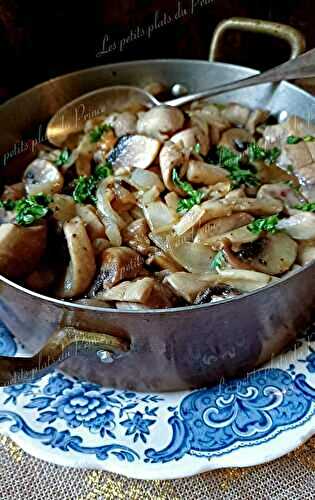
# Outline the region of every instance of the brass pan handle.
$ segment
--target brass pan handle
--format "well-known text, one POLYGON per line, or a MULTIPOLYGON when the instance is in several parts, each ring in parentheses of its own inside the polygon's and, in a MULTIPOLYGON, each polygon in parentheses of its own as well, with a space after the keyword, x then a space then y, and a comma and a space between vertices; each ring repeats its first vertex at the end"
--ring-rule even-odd
POLYGON ((234 17, 223 21, 217 26, 212 39, 209 55, 209 60, 213 61, 217 60, 224 33, 229 30, 234 30, 266 34, 286 41, 291 46, 291 59, 295 59, 299 55, 304 52, 306 45, 305 39, 302 33, 293 27, 283 24, 269 21, 252 19, 243 17, 234 17))
POLYGON ((72 327, 64 327, 52 335, 45 346, 35 356, 26 358, 10 357, 0 357, 0 386, 11 385, 17 384, 34 379, 35 377, 44 375, 57 365, 68 358, 74 356, 84 355, 88 353, 94 353, 98 355, 102 362, 106 363, 111 362, 129 352, 129 342, 124 339, 101 333, 96 333, 78 330, 72 327))

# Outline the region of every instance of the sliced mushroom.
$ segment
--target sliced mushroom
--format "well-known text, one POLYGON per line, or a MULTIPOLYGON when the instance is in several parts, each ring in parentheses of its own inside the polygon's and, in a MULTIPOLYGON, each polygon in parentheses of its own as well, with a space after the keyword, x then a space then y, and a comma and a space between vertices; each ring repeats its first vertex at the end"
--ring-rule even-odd
POLYGON ((260 125, 266 121, 268 119, 269 113, 268 111, 257 108, 258 109, 252 110, 250 114, 246 124, 246 129, 253 135, 254 135, 256 131, 256 127, 260 125))
POLYGON ((148 167, 153 163, 159 152, 161 144, 158 140, 140 135, 125 135, 119 139, 107 158, 111 163, 115 169, 123 167, 127 168, 134 167, 144 169, 148 167))
POLYGON ((92 242, 96 239, 101 238, 105 238, 105 228, 103 224, 99 218, 94 207, 91 205, 76 204, 76 214, 81 218, 84 223, 89 237, 92 242))
POLYGON ((95 297, 98 299, 112 301, 126 302, 130 302, 146 304, 152 292, 155 282, 154 278, 145 277, 134 281, 126 281, 119 284, 111 288, 101 292, 95 297))
POLYGON ((186 129, 181 131, 177 133, 171 137, 171 141, 175 143, 183 146, 187 149, 192 150, 195 146, 197 142, 196 135, 196 129, 194 128, 188 128, 186 129))
POLYGON ((187 173, 186 175, 189 182, 198 184, 213 185, 219 182, 227 180, 228 176, 228 172, 224 169, 218 166, 211 165, 202 161, 190 160, 188 166, 187 173))
MULTIPOLYGON (((202 243, 208 245, 215 250, 220 250, 223 246, 225 249, 226 243, 232 244, 233 248, 238 248, 241 244, 246 243, 251 243, 255 241, 259 238, 259 235, 252 232, 248 230, 247 226, 242 226, 231 231, 221 234, 216 235, 209 238, 202 243)), ((231 261, 231 265, 233 265, 231 261)))
POLYGON ((48 267, 43 265, 38 268, 26 277, 25 282, 26 286, 35 291, 40 291, 38 292, 44 291, 50 288, 53 284, 55 280, 55 275, 52 269, 48 268, 48 267))
POLYGON ((0 225, 0 273, 10 278, 20 278, 27 274, 31 273, 38 265, 40 260, 44 253, 46 248, 47 232, 46 225, 40 225, 29 227, 23 227, 10 223, 5 223, 0 225))
POLYGON ((243 292, 247 292, 255 290, 263 287, 273 282, 278 281, 278 278, 259 272, 249 270, 231 269, 227 269, 225 270, 218 270, 219 276, 218 282, 222 284, 226 284, 231 286, 243 292))
POLYGON ((193 303, 197 295, 204 290, 211 284, 216 284, 218 280, 218 275, 214 273, 211 277, 209 274, 207 279, 203 279, 204 276, 195 273, 181 272, 177 272, 168 276, 164 279, 164 283, 168 285, 178 297, 182 298, 188 302, 193 303))
POLYGON ((119 138, 125 135, 130 134, 135 134, 137 129, 137 117, 135 114, 128 111, 126 111, 119 113, 117 112, 110 115, 105 119, 104 123, 114 128, 115 136, 119 138))
POLYGON ((253 137, 249 132, 244 129, 236 128, 231 128, 222 134, 222 136, 219 145, 224 146, 237 153, 239 153, 239 144, 245 145, 253 141, 253 137))
POLYGON ((280 232, 275 234, 268 234, 262 238, 252 243, 242 245, 242 249, 237 254, 242 261, 250 264, 251 268, 257 271, 267 274, 276 276, 282 274, 290 269, 296 260, 298 247, 297 243, 285 233, 280 232))
POLYGON ((315 240, 307 240, 303 241, 300 241, 299 243, 297 260, 299 264, 303 266, 315 260, 315 240))
POLYGON ((27 194, 30 195, 35 195, 41 193, 47 195, 58 193, 62 190, 64 182, 63 177, 57 168, 50 162, 43 159, 35 159, 27 168, 24 173, 23 180, 27 194))
POLYGON ((194 305, 199 305, 203 304, 216 302, 220 300, 224 300, 236 297, 242 293, 240 291, 228 285, 219 284, 214 286, 213 286, 199 292, 194 301, 194 305))
POLYGON ((234 125, 239 126, 245 126, 249 118, 251 112, 249 108, 246 107, 236 103, 231 103, 226 105, 224 109, 221 111, 221 115, 223 118, 227 120, 234 125))
POLYGON ((61 284, 56 291, 56 296, 63 298, 71 298, 76 297, 84 293, 90 286, 96 271, 96 266, 94 252, 89 238, 83 222, 81 218, 77 216, 64 224, 64 232, 67 243, 70 256, 70 261, 64 277, 61 284))
POLYGON ((174 169, 179 169, 182 174, 186 173, 187 167, 189 154, 190 153, 178 144, 173 143, 172 141, 167 141, 164 145, 161 150, 159 157, 161 172, 164 184, 170 191, 174 191, 183 196, 185 195, 185 192, 178 186, 174 184, 172 177, 174 169))
POLYGON ((185 269, 180 265, 173 259, 161 251, 156 251, 154 254, 149 257, 146 261, 146 265, 151 266, 157 267, 164 270, 168 270, 173 273, 175 272, 182 271, 185 269))
POLYGON ((139 275, 143 269, 144 261, 140 254, 128 247, 115 247, 113 248, 109 248, 104 251, 101 256, 101 267, 97 281, 102 283, 102 288, 110 288, 120 282, 133 279, 139 276, 139 275))
POLYGON ((310 212, 294 211, 295 213, 288 218, 282 220, 277 224, 277 228, 284 231, 293 238, 297 240, 307 240, 315 238, 315 214, 310 212))
POLYGON ((143 134, 157 139, 161 141, 167 140, 170 136, 183 127, 184 123, 184 115, 181 110, 173 107, 163 106, 157 106, 159 107, 154 107, 148 111, 140 114, 137 125, 138 134, 143 134))
POLYGON ((138 252, 143 255, 148 255, 152 247, 149 238, 148 239, 149 228, 145 219, 141 218, 135 220, 125 227, 122 232, 123 242, 138 252))
POLYGON ((287 184, 283 183, 276 183, 274 184, 265 184, 258 190, 257 195, 257 199, 265 199, 265 200, 269 198, 273 200, 276 199, 280 200, 286 203, 287 205, 292 207, 298 204, 302 201, 300 196, 287 184))
POLYGON ((235 229, 239 228, 248 224, 253 220, 252 216, 248 214, 243 212, 239 212, 226 217, 215 219, 208 223, 202 226, 198 231, 194 240, 194 242, 199 243, 207 241, 211 238, 220 235, 227 233, 235 229))
POLYGON ((76 205, 74 201, 72 196, 65 195, 61 194, 54 194, 52 201, 49 205, 50 211, 51 209, 53 219, 58 223, 59 229, 62 229, 64 223, 72 219, 76 214, 76 205))

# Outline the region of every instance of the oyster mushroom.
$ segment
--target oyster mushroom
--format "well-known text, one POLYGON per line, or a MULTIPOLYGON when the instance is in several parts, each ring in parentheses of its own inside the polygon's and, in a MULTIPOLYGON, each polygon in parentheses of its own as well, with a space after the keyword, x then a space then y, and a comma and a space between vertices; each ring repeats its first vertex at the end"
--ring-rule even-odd
POLYGON ((146 304, 152 292, 155 282, 154 278, 148 277, 144 277, 146 278, 141 278, 134 281, 125 281, 113 287, 101 292, 97 294, 96 298, 99 299, 109 301, 130 302, 146 304))
POLYGON ((244 212, 239 212, 226 217, 215 219, 202 226, 198 231, 194 239, 194 242, 201 243, 206 241, 215 236, 224 234, 248 224, 253 220, 252 216, 244 212))
POLYGON ((189 153, 183 147, 178 144, 173 143, 172 141, 167 141, 164 145, 161 150, 159 157, 161 172, 164 183, 168 190, 177 192, 180 195, 185 196, 185 193, 179 186, 175 185, 172 178, 173 170, 179 168, 182 174, 186 172, 187 168, 189 153))
POLYGON ((143 207, 143 211, 147 222, 152 232, 153 231, 157 231, 162 232, 170 229, 173 225, 178 219, 178 214, 161 201, 154 201, 143 207))
POLYGON ((299 242, 297 262, 303 266, 315 260, 315 240, 306 240, 299 242))
POLYGON ((218 275, 216 274, 208 275, 206 279, 204 275, 196 273, 180 272, 176 272, 169 275, 164 279, 163 283, 167 284, 176 295, 181 298, 190 303, 193 303, 197 295, 208 287, 209 285, 216 284, 218 280, 218 275))
POLYGON ((181 110, 173 107, 163 106, 160 106, 151 108, 150 110, 140 114, 137 125, 137 129, 138 133, 152 137, 161 141, 167 140, 171 135, 182 128, 184 124, 184 115, 181 110))
POLYGON ((194 305, 199 305, 209 303, 218 302, 216 301, 237 297, 242 293, 240 291, 228 285, 219 284, 214 286, 207 288, 199 292, 194 301, 194 305))
POLYGON ((282 201, 288 205, 292 207, 298 204, 302 201, 301 196, 296 193, 288 184, 284 183, 276 183, 274 184, 265 184, 261 186, 257 193, 257 199, 277 199, 282 201))
POLYGON ((224 169, 218 166, 211 165, 202 161, 190 160, 188 166, 186 175, 189 182, 198 184, 202 184, 211 185, 227 180, 228 176, 228 172, 224 169))
POLYGON ((248 263, 252 269, 263 273, 276 276, 282 274, 290 269, 296 260, 298 248, 297 242, 284 233, 280 232, 275 234, 268 234, 252 243, 242 245, 241 249, 237 254, 238 258, 243 262, 248 263))
POLYGON ((26 191, 28 195, 35 195, 41 193, 47 195, 58 193, 63 189, 64 179, 58 168, 49 161, 37 158, 27 168, 24 173, 23 180, 26 191))
POLYGON ((47 230, 46 225, 38 225, 30 227, 24 227, 9 223, 0 224, 0 273, 10 278, 20 278, 27 274, 31 273, 38 266, 39 262, 45 251, 47 238, 47 230))
POLYGON ((148 237, 149 229, 147 222, 144 218, 140 218, 135 220, 125 227, 122 231, 123 242, 136 251, 143 255, 148 255, 152 248, 150 241, 148 237))
POLYGON ((236 128, 231 128, 224 132, 219 143, 219 145, 228 147, 231 150, 239 154, 239 146, 244 145, 253 141, 253 137, 249 132, 244 129, 236 128))
POLYGON ((52 218, 56 221, 59 229, 62 229, 64 223, 72 219, 76 214, 76 205, 74 201, 72 196, 61 194, 54 194, 52 201, 49 205, 52 214, 52 218))
POLYGON ((99 274, 96 279, 97 283, 103 288, 110 288, 122 281, 134 279, 139 276, 139 275, 143 269, 144 261, 140 254, 128 247, 112 247, 104 250, 101 256, 101 265, 99 274))
POLYGON ((188 149, 192 150, 195 146, 197 142, 196 135, 196 129, 194 128, 188 128, 186 129, 181 131, 176 133, 176 134, 171 137, 171 141, 175 143, 183 146, 188 149))
POLYGON ((268 111, 257 108, 259 109, 252 110, 247 121, 246 125, 246 129, 253 135, 254 135, 256 131, 256 127, 260 125, 266 121, 268 119, 269 113, 268 111))
POLYGON ((130 134, 135 134, 137 129, 137 117, 135 114, 128 111, 118 112, 110 114, 105 120, 104 123, 111 126, 114 130, 115 136, 119 138, 125 135, 130 134))
POLYGON ((70 256, 70 261, 64 277, 61 284, 56 291, 56 296, 63 298, 71 298, 76 297, 84 293, 90 286, 96 271, 96 266, 94 252, 89 238, 83 222, 81 218, 77 216, 64 224, 64 232, 70 256))
POLYGON ((247 292, 255 290, 263 287, 273 282, 278 281, 278 278, 259 272, 250 270, 232 269, 227 269, 223 270, 218 270, 219 276, 217 281, 222 284, 229 285, 243 292, 247 292))
POLYGON ((239 104, 235 103, 229 103, 231 104, 227 104, 221 112, 221 116, 232 124, 238 126, 245 126, 250 116, 251 110, 248 108, 239 104))
POLYGON ((107 159, 115 169, 134 167, 144 169, 148 167, 153 163, 159 152, 161 145, 159 140, 141 135, 123 135, 117 142, 115 146, 111 151, 107 159))

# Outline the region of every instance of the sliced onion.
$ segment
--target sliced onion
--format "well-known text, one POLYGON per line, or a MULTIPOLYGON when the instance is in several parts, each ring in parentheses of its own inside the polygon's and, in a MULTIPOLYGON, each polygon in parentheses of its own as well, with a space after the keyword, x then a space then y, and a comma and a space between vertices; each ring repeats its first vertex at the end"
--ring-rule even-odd
POLYGON ((282 220, 277 224, 277 228, 283 230, 293 238, 297 240, 307 240, 315 238, 315 214, 310 212, 304 212, 300 211, 300 212, 287 218, 282 220))
POLYGON ((164 203, 160 201, 156 201, 148 204, 147 206, 143 207, 144 214, 149 226, 152 231, 164 231, 168 228, 171 228, 178 218, 177 214, 172 210, 164 203))

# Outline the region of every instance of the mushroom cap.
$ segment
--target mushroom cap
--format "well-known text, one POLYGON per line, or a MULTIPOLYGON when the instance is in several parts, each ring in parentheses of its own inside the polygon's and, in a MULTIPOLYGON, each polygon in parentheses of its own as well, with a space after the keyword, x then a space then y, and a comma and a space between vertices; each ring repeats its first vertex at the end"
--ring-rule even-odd
POLYGON ((27 274, 31 273, 37 266, 46 249, 47 229, 45 224, 28 227, 23 227, 10 223, 0 224, 0 273, 10 278, 20 278, 27 274))
POLYGON ((61 191, 64 183, 64 179, 58 168, 49 161, 39 158, 37 158, 27 167, 24 173, 23 180, 27 194, 30 195, 35 195, 41 193, 46 195, 50 195, 61 191))
POLYGON ((137 125, 138 134, 143 134, 163 141, 169 138, 169 136, 182 128, 184 124, 184 115, 182 111, 176 108, 168 106, 157 106, 159 107, 154 107, 148 111, 140 114, 137 125))

